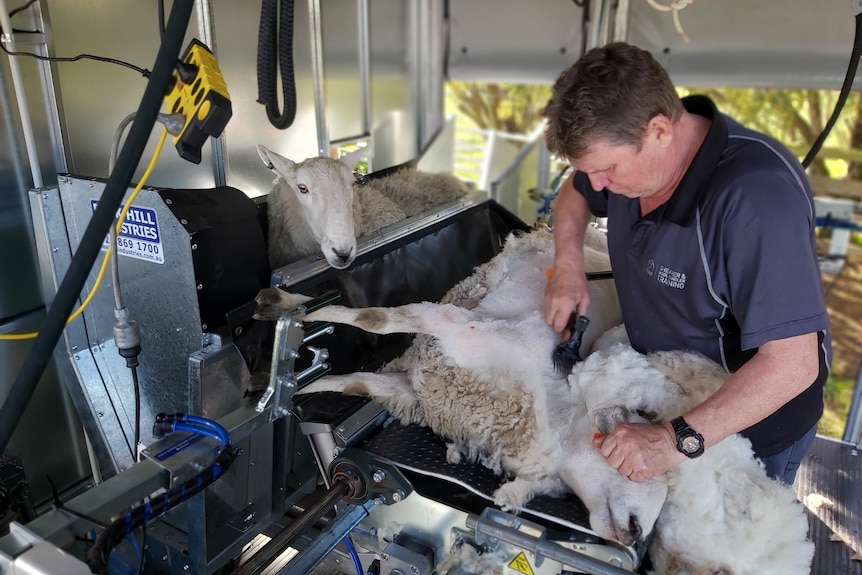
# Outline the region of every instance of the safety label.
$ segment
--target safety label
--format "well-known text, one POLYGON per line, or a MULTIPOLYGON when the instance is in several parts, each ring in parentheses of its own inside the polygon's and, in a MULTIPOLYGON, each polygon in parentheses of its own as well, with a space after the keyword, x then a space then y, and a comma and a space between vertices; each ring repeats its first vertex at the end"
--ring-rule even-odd
POLYGON ((530 565, 524 552, 522 550, 508 565, 508 567, 516 571, 525 575, 534 575, 534 573, 530 566, 530 565))
MULTIPOLYGON (((116 248, 118 254, 164 265, 164 257, 156 211, 150 208, 136 206, 132 205, 127 212, 118 235, 116 248)), ((94 213, 98 204, 97 199, 90 199, 91 208, 94 213)), ((103 243, 102 250, 107 250, 110 239, 108 235, 103 243)), ((117 216, 119 216, 124 207, 122 204, 118 209, 117 216)))

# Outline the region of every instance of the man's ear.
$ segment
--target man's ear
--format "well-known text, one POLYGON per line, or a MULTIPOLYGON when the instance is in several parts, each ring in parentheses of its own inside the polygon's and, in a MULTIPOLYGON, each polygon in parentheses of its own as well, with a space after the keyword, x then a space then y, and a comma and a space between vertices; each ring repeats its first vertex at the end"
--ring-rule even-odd
POLYGON ((672 121, 666 116, 662 114, 658 114, 651 119, 648 123, 646 133, 648 139, 653 139, 658 143, 660 147, 665 147, 669 146, 673 138, 674 132, 674 126, 672 121))
POLYGON ((257 151, 264 164, 269 169, 286 179, 293 175, 296 164, 292 161, 276 153, 262 145, 257 145, 257 151))

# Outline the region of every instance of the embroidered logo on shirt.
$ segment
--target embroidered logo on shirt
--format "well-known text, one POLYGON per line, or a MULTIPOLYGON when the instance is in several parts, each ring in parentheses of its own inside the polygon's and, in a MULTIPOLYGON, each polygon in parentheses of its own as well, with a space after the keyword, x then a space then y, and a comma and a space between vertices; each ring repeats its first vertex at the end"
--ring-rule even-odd
POLYGON ((650 277, 654 277, 656 265, 654 261, 655 260, 650 259, 647 264, 647 273, 650 277))
POLYGON ((659 266, 655 277, 657 281, 665 285, 681 290, 685 288, 686 279, 686 275, 687 274, 672 270, 666 266, 659 266))

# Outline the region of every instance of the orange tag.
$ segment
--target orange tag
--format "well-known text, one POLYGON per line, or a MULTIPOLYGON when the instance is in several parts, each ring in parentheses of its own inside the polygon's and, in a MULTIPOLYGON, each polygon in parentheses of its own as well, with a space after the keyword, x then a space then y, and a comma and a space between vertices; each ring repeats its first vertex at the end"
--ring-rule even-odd
POLYGON ((549 280, 553 274, 553 268, 551 267, 546 270, 546 276, 549 280))
POLYGON ((605 437, 605 434, 603 434, 599 432, 595 432, 593 435, 593 440, 595 440, 599 438, 605 437))

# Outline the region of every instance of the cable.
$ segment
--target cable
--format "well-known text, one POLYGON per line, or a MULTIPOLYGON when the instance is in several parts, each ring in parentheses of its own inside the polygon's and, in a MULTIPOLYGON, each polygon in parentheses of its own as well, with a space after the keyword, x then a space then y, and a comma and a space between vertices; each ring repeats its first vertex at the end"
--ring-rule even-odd
POLYGON ((38 0, 30 0, 23 5, 13 9, 9 13, 9 17, 10 19, 17 14, 25 10, 34 4, 38 0))
MULTIPOLYGON (((167 132, 165 129, 161 135, 149 164, 118 217, 116 229, 118 233, 134 200, 143 187, 153 170, 167 137, 167 132)), ((70 323, 80 316, 93 299, 100 286, 105 273, 113 246, 109 245, 104 257, 98 274, 94 282, 94 286, 83 302, 66 320, 66 324, 70 323)), ((0 334, 0 340, 20 340, 33 339, 38 336, 38 331, 18 334, 0 334)))
POLYGON ((855 78, 862 49, 862 14, 855 15, 855 30, 853 46, 847 72, 832 114, 823 130, 802 162, 803 167, 806 168, 810 165, 816 155, 819 151, 837 120, 848 96, 855 78))
POLYGON ((258 87, 258 103, 265 105, 267 116, 271 124, 279 129, 285 129, 291 126, 295 118, 297 108, 293 57, 294 0, 262 0, 259 32, 257 65, 258 87), (277 92, 277 67, 281 77, 284 111, 279 111, 277 92))
POLYGON ((73 57, 50 57, 28 52, 10 51, 0 43, 0 47, 8 56, 28 56, 42 61, 57 62, 75 62, 84 59, 88 59, 108 63, 116 64, 133 70, 139 73, 146 78, 150 78, 152 73, 148 70, 127 62, 112 58, 83 53, 73 57))
POLYGON ((140 430, 141 408, 141 400, 139 380, 136 367, 130 368, 132 376, 133 384, 134 400, 135 404, 134 409, 135 413, 134 434, 134 448, 133 459, 136 463, 138 460, 138 446, 140 443, 140 430))
POLYGON ((141 543, 140 550, 139 561, 137 569, 137 575, 142 575, 144 571, 145 559, 146 555, 146 551, 147 529, 146 522, 141 523, 141 543))
POLYGON ((356 569, 357 575, 365 575, 362 568, 361 562, 355 547, 348 535, 343 538, 343 541, 350 555, 353 560, 354 565, 356 569))
POLYGON ((154 64, 153 71, 142 97, 137 116, 118 160, 115 170, 111 173, 101 199, 87 227, 76 252, 50 306, 39 333, 0 409, 0 454, 4 451, 50 359, 67 320, 96 259, 139 161, 167 90, 173 78, 174 67, 183 43, 195 0, 174 0, 165 35, 154 64))

